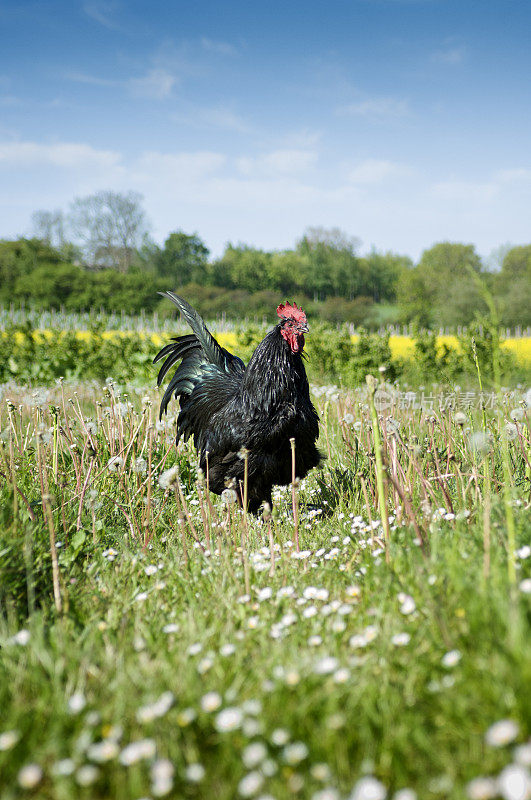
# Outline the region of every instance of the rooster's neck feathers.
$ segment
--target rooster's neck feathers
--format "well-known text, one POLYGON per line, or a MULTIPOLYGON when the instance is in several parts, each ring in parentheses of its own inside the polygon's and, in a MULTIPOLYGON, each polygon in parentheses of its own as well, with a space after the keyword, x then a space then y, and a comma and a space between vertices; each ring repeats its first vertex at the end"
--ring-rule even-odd
POLYGON ((276 326, 259 344, 255 350, 246 368, 241 385, 241 396, 244 403, 250 399, 256 406, 257 400, 264 410, 280 402, 293 402, 302 391, 305 396, 309 393, 308 384, 301 355, 302 349, 298 352, 293 352, 289 344, 282 335, 280 326, 276 326))

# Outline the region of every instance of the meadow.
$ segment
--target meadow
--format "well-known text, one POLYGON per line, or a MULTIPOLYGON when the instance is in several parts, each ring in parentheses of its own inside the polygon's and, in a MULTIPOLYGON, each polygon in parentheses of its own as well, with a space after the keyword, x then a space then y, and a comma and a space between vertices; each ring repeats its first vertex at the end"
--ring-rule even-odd
POLYGON ((241 512, 230 493, 222 499, 211 495, 190 443, 175 447, 175 415, 158 421, 159 392, 150 384, 139 385, 122 379, 6 383, 0 418, 0 793, 3 798, 221 798, 340 800, 488 799, 525 800, 531 796, 531 655, 530 392, 527 384, 501 386, 495 369, 494 383, 459 385, 429 381, 414 387, 390 381, 375 369, 376 378, 347 388, 317 382, 311 389, 321 420, 322 468, 276 494, 272 514, 258 519, 241 512))

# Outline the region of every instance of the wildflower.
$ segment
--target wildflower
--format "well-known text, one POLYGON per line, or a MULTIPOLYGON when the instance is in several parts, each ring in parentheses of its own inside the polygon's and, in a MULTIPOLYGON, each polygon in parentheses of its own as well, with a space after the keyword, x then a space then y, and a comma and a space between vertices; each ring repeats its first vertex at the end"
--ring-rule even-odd
POLYGON ((308 755, 308 748, 304 743, 299 741, 300 742, 294 742, 285 746, 282 753, 283 759, 286 763, 293 766, 304 760, 308 755))
POLYGON ((173 466, 160 474, 158 481, 159 485, 162 489, 167 490, 172 488, 177 485, 178 480, 178 476, 179 470, 178 466, 173 466))
POLYGON ((119 470, 124 464, 124 460, 121 456, 115 455, 117 456, 113 456, 108 460, 107 465, 109 472, 115 472, 119 470))
POLYGON ((510 743, 518 736, 519 726, 513 720, 505 719, 497 722, 490 726, 485 735, 485 740, 488 745, 495 747, 502 747, 510 743))
POLYGON ((527 579, 522 580, 519 585, 519 587, 520 591, 524 594, 531 594, 531 578, 527 578, 527 579))
POLYGON ((335 683, 341 684, 345 683, 349 680, 350 676, 349 670, 345 668, 341 668, 334 672, 333 678, 335 683))
POLYGON ((261 602, 265 600, 269 600, 272 596, 273 590, 269 587, 264 587, 258 591, 257 596, 258 601, 261 602))
POLYGON ((515 552, 516 557, 522 560, 529 558, 530 555, 531 557, 531 547, 528 545, 524 545, 515 552))
POLYGON ((250 698, 243 703, 242 707, 243 711, 247 714, 256 716, 260 714, 262 710, 262 704, 258 699, 250 698))
POLYGON ((489 438, 483 431, 479 431, 472 434, 469 441, 471 448, 473 453, 479 456, 483 455, 487 453, 489 449, 489 438))
POLYGON ((454 421, 457 425, 462 426, 466 423, 466 415, 461 411, 457 411, 454 415, 454 421))
POLYGON ((271 735, 271 742, 275 745, 281 747, 287 744, 290 738, 290 735, 288 731, 284 729, 278 728, 273 731, 271 735))
POLYGON ((241 779, 238 785, 238 792, 243 798, 251 797, 259 791, 263 784, 263 776, 258 772, 254 771, 249 773, 241 779))
POLYGON ((205 776, 205 769, 202 764, 196 762, 188 765, 185 770, 185 776, 188 781, 192 783, 198 783, 202 781, 205 776))
MULTIPOLYGON (((285 681, 286 685, 291 686, 295 686, 299 683, 300 679, 299 673, 295 670, 289 670, 285 676, 285 681)), ((315 637, 320 639, 319 644, 322 642, 321 637, 315 637)))
POLYGON ((416 609, 416 605, 414 599, 409 595, 403 593, 399 593, 398 598, 400 604, 400 612, 404 615, 409 615, 413 613, 416 609))
POLYGON ((147 565, 144 569, 144 572, 148 577, 153 575, 158 571, 158 567, 156 565, 150 564, 151 565, 147 565))
POLYGON ((174 766, 168 759, 159 759, 154 762, 151 768, 152 790, 153 795, 157 797, 165 796, 167 794, 172 790, 173 786, 174 766))
POLYGON ((140 475, 145 475, 147 472, 147 460, 142 457, 137 457, 133 463, 133 473, 140 475))
POLYGON ((340 800, 340 794, 336 789, 331 787, 327 787, 314 793, 311 797, 311 800, 340 800))
POLYGON ((512 409, 509 416, 513 422, 518 422, 523 420, 524 416, 524 412, 523 408, 515 408, 513 409, 512 409))
POLYGON ((314 666, 314 673, 321 675, 325 675, 329 674, 333 672, 337 669, 338 665, 338 660, 333 657, 326 657, 318 661, 314 666))
POLYGON ((116 741, 107 738, 100 742, 95 743, 90 746, 87 751, 87 755, 89 759, 98 763, 103 763, 116 758, 119 752, 119 747, 116 741))
POLYGON ((52 774, 56 776, 63 777, 69 776, 73 774, 76 766, 74 760, 70 758, 66 758, 58 761, 53 765, 52 770, 52 774))
POLYGON ((250 744, 245 748, 242 754, 242 760, 245 767, 251 769, 264 761, 267 755, 267 749, 263 743, 257 741, 250 744))
POLYGON ((11 641, 15 644, 22 646, 26 646, 29 643, 31 636, 30 632, 26 629, 21 629, 12 637, 11 641))
POLYGON ((43 776, 43 772, 40 766, 35 763, 30 763, 22 767, 18 773, 18 782, 21 787, 27 789, 33 789, 39 784, 43 776))
POLYGON ((16 730, 10 730, 0 734, 0 752, 7 751, 11 749, 16 745, 20 738, 20 732, 16 730))
POLYGON ((224 505, 228 507, 237 503, 238 497, 237 492, 233 489, 228 489, 224 489, 221 493, 221 498, 224 505))
POLYGON ((260 734, 262 730, 262 727, 259 721, 253 718, 247 718, 243 720, 242 729, 244 736, 250 739, 260 734))
POLYGON ((230 732, 236 730, 241 726, 243 719, 243 713, 238 707, 227 707, 217 715, 215 722, 216 729, 220 732, 230 732))
POLYGON ((90 786, 98 779, 99 775, 99 769, 93 765, 89 764, 80 767, 77 771, 75 775, 76 781, 80 786, 90 786))
POLYGON ((386 797, 387 791, 382 783, 372 776, 366 776, 359 780, 354 787, 349 800, 382 800, 386 797))
POLYGON ((515 440, 518 436, 518 430, 517 426, 513 423, 507 423, 505 426, 505 434, 508 440, 511 441, 515 440))
POLYGON ((156 752, 156 745, 154 739, 141 739, 126 746, 121 752, 119 760, 122 765, 129 766, 138 762, 139 761, 152 758, 156 752))
POLYGON ((235 645, 231 643, 227 643, 223 645, 222 645, 220 649, 220 655, 227 657, 234 654, 236 650, 236 649, 235 645))
POLYGON ((326 763, 320 762, 313 765, 310 770, 310 774, 315 780, 323 782, 330 779, 331 773, 329 766, 326 763))
POLYGON ((70 697, 68 701, 68 709, 70 713, 75 715, 79 713, 85 708, 86 704, 86 700, 84 696, 81 692, 77 692, 70 697))
POLYGON ((176 623, 168 623, 162 628, 162 632, 166 634, 170 634, 175 633, 179 631, 179 625, 176 623))
POLYGON ((185 708, 178 714, 177 718, 177 722, 180 727, 185 727, 195 720, 197 716, 196 711, 192 708, 185 708))
POLYGON ((98 430, 98 423, 91 419, 86 419, 85 422, 85 427, 90 436, 94 436, 97 434, 98 430))
POLYGON ((205 657, 199 662, 197 666, 197 672, 201 675, 205 674, 213 665, 213 659, 209 657, 205 657))
POLYGON ((393 800, 416 800, 417 796, 415 791, 410 788, 404 788, 397 791, 393 796, 393 800))
POLYGON ((170 691, 166 691, 153 703, 145 706, 138 709, 136 716, 138 722, 143 723, 150 722, 165 715, 174 703, 174 694, 170 691))
POLYGON ((531 766, 531 740, 529 743, 521 745, 515 748, 513 755, 516 762, 522 765, 527 767, 531 766))
POLYGON ((469 782, 466 789, 467 795, 470 800, 490 800, 498 795, 496 782, 494 779, 486 777, 477 777, 469 782))
POLYGON ((510 764, 499 774, 497 782, 498 791, 504 800, 528 800, 531 793, 531 777, 528 770, 520 765, 516 764, 510 764))
POLYGON ((461 659, 461 654, 459 650, 452 650, 446 653, 445 653, 441 660, 442 665, 447 668, 451 668, 457 665, 461 659))
POLYGON ((402 632, 392 636, 391 641, 395 646, 405 646, 410 643, 411 636, 406 632, 402 632))
POLYGON ((203 710, 208 713, 215 711, 221 706, 222 700, 221 696, 216 692, 212 691, 204 695, 201 700, 201 706, 203 710))

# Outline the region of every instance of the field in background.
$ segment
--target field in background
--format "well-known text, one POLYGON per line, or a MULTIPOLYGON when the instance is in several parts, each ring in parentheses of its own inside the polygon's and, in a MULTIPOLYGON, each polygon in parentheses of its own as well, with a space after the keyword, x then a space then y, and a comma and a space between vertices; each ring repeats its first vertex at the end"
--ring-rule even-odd
POLYGON ((3 797, 79 798, 302 798, 336 800, 524 798, 529 785, 531 697, 531 602, 529 393, 505 391, 493 407, 451 410, 439 386, 431 411, 402 404, 393 393, 378 422, 386 468, 386 515, 379 512, 370 399, 365 388, 344 392, 333 386, 314 386, 314 399, 322 419, 320 445, 328 459, 296 488, 278 491, 271 520, 253 519, 208 493, 190 445, 174 446, 175 416, 157 422, 158 391, 86 383, 37 390, 9 385, 0 410, 0 708, 0 783, 3 797))

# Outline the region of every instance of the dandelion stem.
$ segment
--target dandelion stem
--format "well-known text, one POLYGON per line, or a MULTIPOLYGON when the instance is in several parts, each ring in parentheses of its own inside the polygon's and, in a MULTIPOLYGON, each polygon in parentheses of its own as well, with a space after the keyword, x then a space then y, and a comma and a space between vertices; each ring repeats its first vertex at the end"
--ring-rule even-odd
POLYGON ((292 505, 294 525, 294 535, 296 550, 298 553, 300 549, 299 547, 298 510, 298 494, 296 484, 296 471, 295 448, 296 445, 295 438, 290 438, 290 442, 292 458, 292 481, 291 485, 292 491, 292 505))

